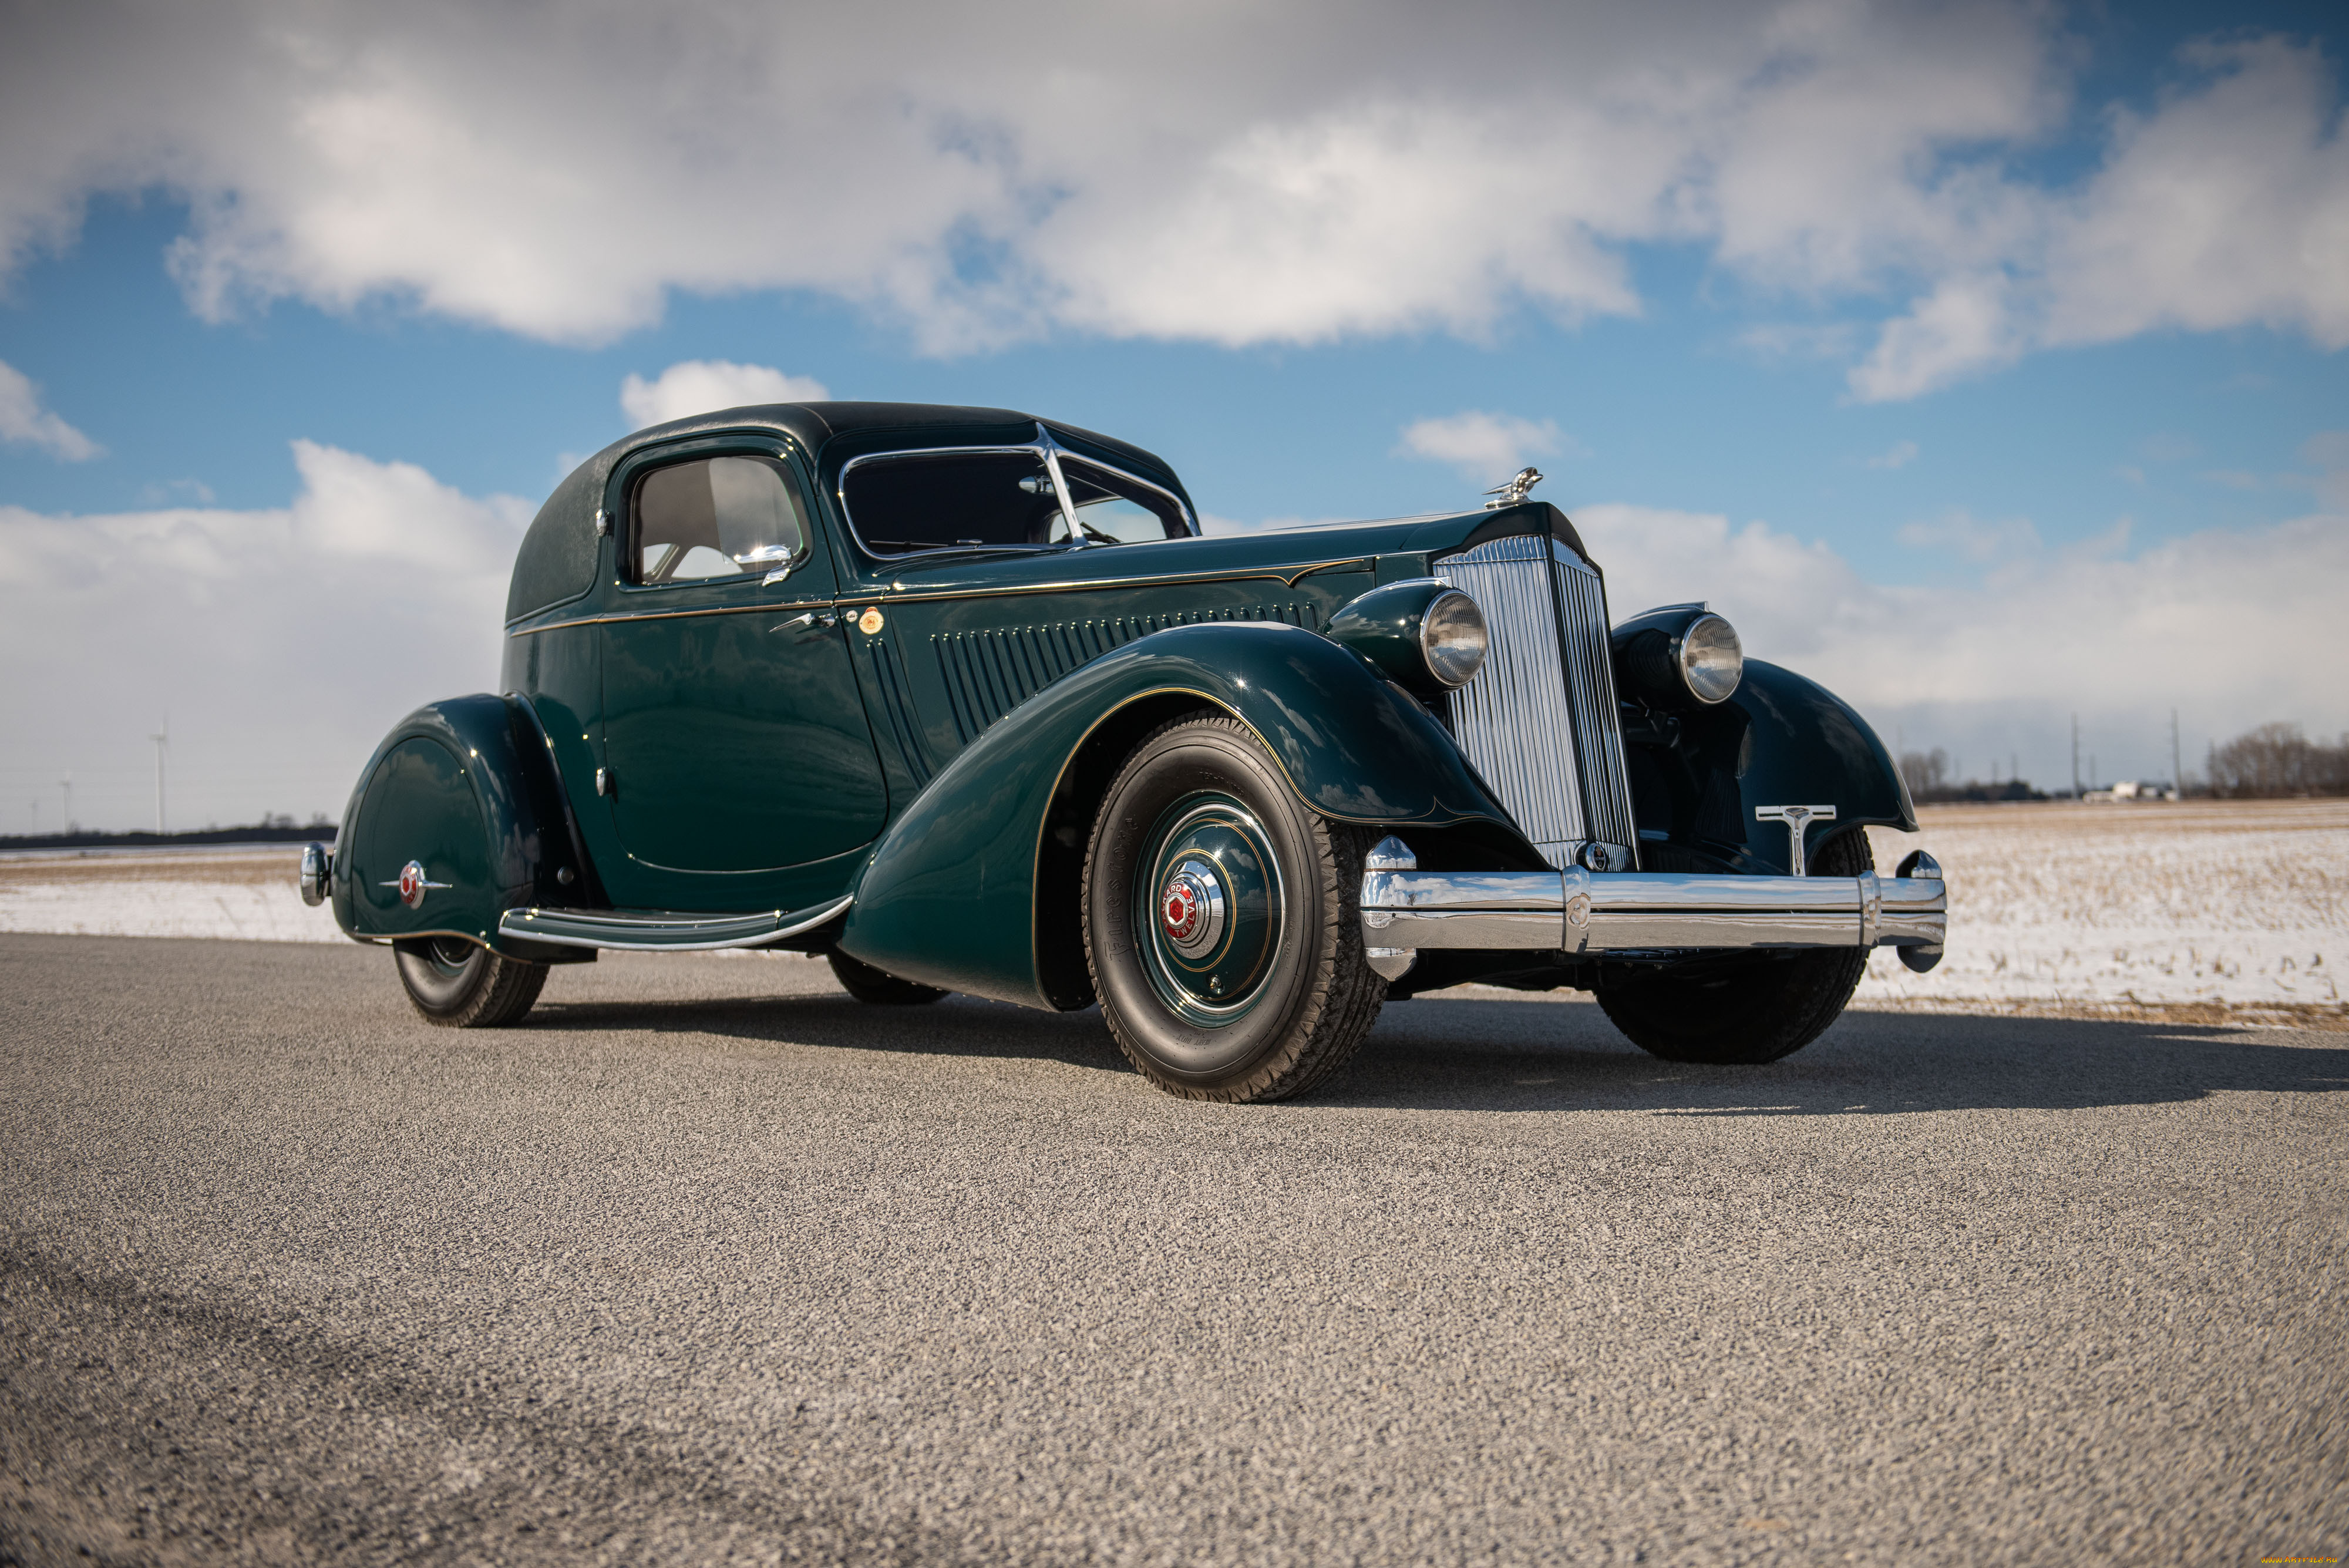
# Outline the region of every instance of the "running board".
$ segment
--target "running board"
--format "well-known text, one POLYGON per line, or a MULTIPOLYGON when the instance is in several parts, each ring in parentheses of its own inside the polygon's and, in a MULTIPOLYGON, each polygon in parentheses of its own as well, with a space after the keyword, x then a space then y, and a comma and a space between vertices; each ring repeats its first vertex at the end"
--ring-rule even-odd
POLYGON ((756 948, 778 942, 816 929, 845 912, 854 900, 853 894, 814 909, 740 914, 707 914, 636 910, 595 910, 536 907, 506 910, 499 921, 499 934, 551 945, 626 950, 694 951, 756 948))

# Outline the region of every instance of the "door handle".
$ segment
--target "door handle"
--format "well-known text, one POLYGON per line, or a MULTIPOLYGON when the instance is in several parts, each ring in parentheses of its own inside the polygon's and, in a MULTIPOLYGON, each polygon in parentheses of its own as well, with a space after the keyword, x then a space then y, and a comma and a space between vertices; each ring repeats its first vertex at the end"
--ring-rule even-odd
POLYGON ((839 618, 836 613, 830 611, 808 611, 771 627, 771 634, 808 628, 829 629, 837 624, 839 618))

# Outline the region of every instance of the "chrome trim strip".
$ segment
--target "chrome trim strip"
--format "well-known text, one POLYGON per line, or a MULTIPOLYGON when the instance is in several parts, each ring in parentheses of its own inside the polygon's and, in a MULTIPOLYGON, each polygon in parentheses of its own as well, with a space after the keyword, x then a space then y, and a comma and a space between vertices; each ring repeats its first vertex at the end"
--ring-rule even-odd
POLYGON ((931 591, 887 588, 852 590, 825 600, 802 599, 693 609, 635 611, 577 617, 533 626, 508 626, 506 635, 512 638, 586 626, 649 619, 771 612, 823 604, 845 611, 866 604, 891 605, 1036 594, 1109 591, 1181 585, 1274 581, 1291 588, 1306 577, 1325 571, 1371 568, 1373 558, 1357 556, 1319 562, 1300 567, 1237 571, 1216 570, 1127 577, 1106 577, 931 591))
POLYGON ((796 917, 787 910, 733 916, 533 908, 507 909, 499 919, 500 934, 553 945, 621 950, 666 951, 704 951, 763 946, 820 927, 852 906, 854 895, 850 895, 796 917), (664 941, 636 940, 662 930, 686 937, 716 935, 716 940, 664 941))

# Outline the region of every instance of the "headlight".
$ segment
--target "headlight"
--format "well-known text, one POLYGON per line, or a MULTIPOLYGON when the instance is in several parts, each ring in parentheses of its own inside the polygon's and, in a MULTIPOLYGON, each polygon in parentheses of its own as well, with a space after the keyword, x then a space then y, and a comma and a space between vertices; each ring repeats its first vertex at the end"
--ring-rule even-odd
POLYGON ((1620 694, 1671 710, 1715 705, 1727 701, 1741 685, 1744 661, 1741 642, 1729 622, 1698 604, 1684 604, 1647 611, 1617 627, 1610 635, 1610 646, 1620 694))
POLYGON ((1481 609, 1469 595, 1433 577, 1408 579, 1371 589, 1340 608, 1331 618, 1326 635, 1358 654, 1383 674, 1425 699, 1463 685, 1477 672, 1488 651, 1488 630, 1481 609))
MULTIPOLYGON (((1421 619, 1419 642, 1430 675, 1447 689, 1462 686, 1475 674, 1488 654, 1488 636, 1485 619, 1474 599, 1464 591, 1449 588, 1429 604, 1421 619)), ((1730 644, 1735 647, 1733 633, 1730 644)))
POLYGON ((1679 639, 1676 651, 1680 676, 1690 695, 1708 705, 1720 703, 1734 692, 1742 680, 1743 655, 1739 639, 1729 622, 1718 615, 1705 614, 1690 625, 1679 639))

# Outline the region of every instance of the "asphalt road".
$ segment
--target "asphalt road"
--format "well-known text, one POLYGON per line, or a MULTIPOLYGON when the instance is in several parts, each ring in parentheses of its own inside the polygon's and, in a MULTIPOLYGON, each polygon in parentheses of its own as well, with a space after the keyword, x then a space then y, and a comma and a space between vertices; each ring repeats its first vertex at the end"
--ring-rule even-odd
POLYGON ((1123 1066, 1094 1015, 1046 1016, 960 1000, 911 1012, 859 1007, 802 959, 623 959, 558 972, 526 1027, 454 1034, 415 1021, 378 950, 10 935, 0 950, 0 1562, 2040 1563, 2230 1563, 2349 1554, 2349 1040, 2285 1032, 1854 1013, 1807 1052, 1768 1069, 1678 1068, 1640 1056, 1584 1003, 1425 999, 1391 1006, 1351 1074, 1304 1105, 1219 1108, 1161 1096, 1123 1066))

